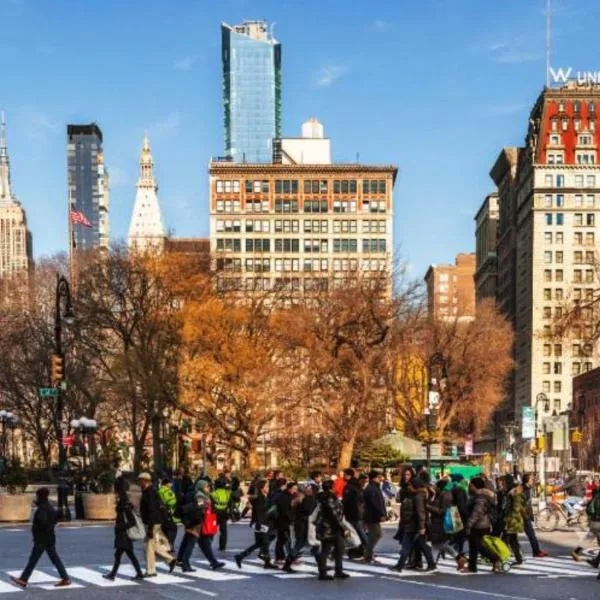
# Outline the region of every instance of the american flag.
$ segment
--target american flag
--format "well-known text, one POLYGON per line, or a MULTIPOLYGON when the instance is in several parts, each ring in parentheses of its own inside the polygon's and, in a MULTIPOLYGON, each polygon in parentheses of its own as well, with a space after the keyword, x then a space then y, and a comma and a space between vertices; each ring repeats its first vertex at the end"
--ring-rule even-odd
POLYGON ((83 225, 86 227, 92 227, 91 223, 81 211, 71 210, 70 214, 72 223, 78 223, 83 225))

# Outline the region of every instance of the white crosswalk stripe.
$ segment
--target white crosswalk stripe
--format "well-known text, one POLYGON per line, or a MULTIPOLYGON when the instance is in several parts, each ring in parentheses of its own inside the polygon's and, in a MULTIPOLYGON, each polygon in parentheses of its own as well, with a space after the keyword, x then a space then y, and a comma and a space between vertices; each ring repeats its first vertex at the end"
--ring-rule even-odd
MULTIPOLYGON (((258 577, 273 577, 281 580, 315 578, 318 572, 314 559, 310 556, 306 556, 301 564, 295 565, 291 574, 263 569, 261 561, 255 556, 245 560, 240 570, 233 560, 226 560, 224 569, 213 571, 204 560, 194 560, 193 565, 196 571, 191 573, 183 573, 178 569, 172 574, 168 574, 166 565, 162 564, 157 565, 157 576, 140 582, 130 580, 136 573, 130 564, 121 565, 118 575, 114 581, 104 579, 102 575, 110 570, 111 566, 76 566, 66 565, 73 582, 72 586, 65 588, 55 588, 54 585, 58 580, 51 567, 35 570, 29 582, 31 588, 41 589, 108 588, 131 587, 149 585, 182 585, 191 586, 206 583, 215 584, 247 580, 258 577)), ((593 578, 597 576, 597 570, 584 563, 576 563, 569 556, 543 558, 529 558, 520 566, 515 565, 505 577, 522 576, 545 578, 593 578)), ((355 578, 365 578, 381 576, 399 578, 430 578, 436 576, 424 571, 406 570, 400 574, 389 570, 397 561, 397 554, 385 553, 378 556, 375 564, 348 561, 344 561, 344 570, 355 578)), ((0 572, 0 594, 17 593, 22 591, 9 580, 10 576, 20 577, 21 571, 12 571, 0 572)), ((438 569, 443 575, 464 576, 457 573, 455 561, 449 558, 438 561, 438 569)), ((478 566, 477 576, 491 576, 491 565, 482 564, 478 566)), ((250 581, 245 585, 253 585, 250 581)))

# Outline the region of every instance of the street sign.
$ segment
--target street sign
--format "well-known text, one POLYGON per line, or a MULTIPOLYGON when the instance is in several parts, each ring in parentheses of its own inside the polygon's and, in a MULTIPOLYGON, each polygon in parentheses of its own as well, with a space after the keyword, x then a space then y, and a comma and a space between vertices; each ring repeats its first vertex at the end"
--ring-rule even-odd
POLYGON ((39 388, 38 392, 40 397, 42 398, 47 397, 53 397, 57 396, 58 392, 59 391, 55 388, 39 388))
POLYGON ((522 406, 522 431, 521 436, 523 440, 535 438, 535 415, 534 408, 530 406, 522 406))
POLYGON ((473 440, 472 436, 470 436, 465 439, 464 449, 465 447, 465 456, 469 456, 473 455, 473 440))
POLYGON ((74 444, 75 440, 75 436, 73 435, 63 436, 63 446, 68 447, 72 447, 74 444))
POLYGON ((428 401, 429 407, 434 407, 439 405, 440 400, 440 396, 439 392, 435 391, 430 391, 428 395, 428 401))

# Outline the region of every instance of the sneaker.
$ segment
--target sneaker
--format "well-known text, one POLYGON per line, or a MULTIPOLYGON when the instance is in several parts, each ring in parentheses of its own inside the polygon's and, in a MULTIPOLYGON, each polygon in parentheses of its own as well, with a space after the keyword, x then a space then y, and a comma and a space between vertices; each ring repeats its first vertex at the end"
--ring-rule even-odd
POLYGON ((72 583, 70 579, 63 579, 56 583, 54 587, 67 587, 71 585, 72 583))
POLYGON ((140 572, 140 573, 137 574, 131 579, 136 580, 143 580, 144 578, 144 574, 140 572))
POLYGON ((330 581, 334 580, 334 577, 332 575, 326 574, 319 574, 318 579, 318 580, 323 581, 330 581))
POLYGON ((283 571, 284 572, 290 574, 297 573, 297 571, 293 569, 291 565, 284 565, 282 569, 283 571))
POLYGON ((243 568, 242 567, 242 556, 238 554, 237 553, 234 557, 234 559, 239 569, 243 568))
POLYGON ((224 562, 217 562, 210 566, 214 570, 218 570, 226 566, 224 562))
POLYGON ((198 571, 194 568, 190 567, 188 568, 183 568, 182 571, 184 573, 190 573, 198 571))
POLYGON ((14 584, 21 588, 26 588, 27 584, 27 582, 19 578, 10 576, 10 578, 14 584))
POLYGON ((548 553, 544 551, 540 551, 534 554, 535 559, 536 558, 543 558, 548 557, 548 553))
POLYGON ((270 562, 265 562, 263 566, 264 569, 273 570, 279 570, 279 567, 276 565, 270 562))
POLYGON ((598 568, 600 563, 597 557, 593 559, 586 559, 586 561, 588 564, 594 568, 598 568))
POLYGON ((175 568, 176 564, 177 561, 174 559, 170 561, 168 567, 169 565, 169 573, 172 573, 175 568))
POLYGON ((346 579, 350 578, 350 575, 348 573, 342 572, 337 572, 339 573, 335 573, 334 577, 338 579, 346 579))
POLYGON ((581 555, 582 547, 577 547, 572 551, 571 556, 575 562, 581 562, 581 555))
POLYGON ((399 562, 397 564, 389 568, 391 569, 388 569, 394 572, 401 573, 402 573, 403 569, 399 562))
POLYGON ((108 580, 113 581, 115 580, 115 575, 112 573, 107 573, 103 575, 103 578, 108 580))

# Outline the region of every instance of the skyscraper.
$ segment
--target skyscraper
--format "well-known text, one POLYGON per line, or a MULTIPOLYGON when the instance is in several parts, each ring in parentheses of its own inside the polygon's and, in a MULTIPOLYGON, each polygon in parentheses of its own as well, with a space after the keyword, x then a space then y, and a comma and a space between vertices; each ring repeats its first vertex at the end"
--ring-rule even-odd
POLYGON ((137 185, 137 193, 129 229, 128 242, 129 248, 140 252, 151 251, 160 252, 164 249, 165 235, 157 193, 158 187, 155 180, 153 170, 154 165, 150 148, 148 137, 145 135, 140 158, 140 174, 137 185))
POLYGON ((221 28, 222 34, 223 89, 224 97, 225 153, 235 162, 268 163, 272 161, 272 139, 280 137, 281 123, 281 46, 273 37, 265 21, 245 21, 240 25, 230 26, 224 23, 221 28))
POLYGON ((0 278, 6 278, 21 274, 27 274, 31 265, 32 257, 32 250, 31 235, 27 228, 26 213, 12 192, 10 172, 10 164, 6 140, 6 124, 3 112, 0 119, 0 278))
POLYGON ((104 165, 103 142, 102 132, 96 123, 85 125, 67 125, 68 145, 68 182, 70 209, 81 212, 91 222, 91 227, 75 226, 73 232, 75 248, 85 250, 108 247, 109 229, 108 223, 109 197, 108 174, 104 165))

